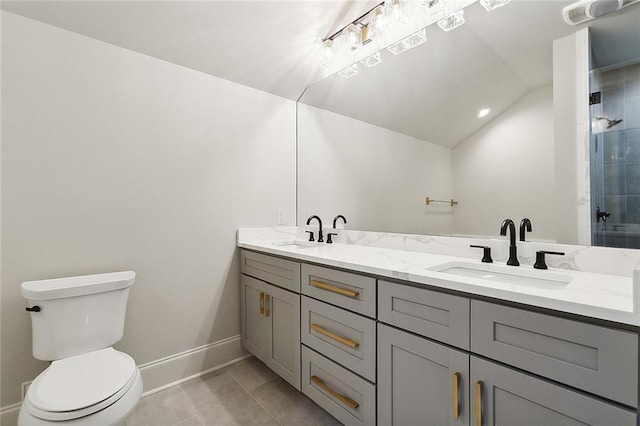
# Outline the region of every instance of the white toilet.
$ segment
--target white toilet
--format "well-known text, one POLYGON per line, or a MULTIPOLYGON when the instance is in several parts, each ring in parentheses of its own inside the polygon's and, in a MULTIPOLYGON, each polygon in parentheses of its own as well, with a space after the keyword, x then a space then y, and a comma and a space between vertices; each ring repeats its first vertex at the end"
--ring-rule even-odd
POLYGON ((140 400, 143 386, 141 374, 131 356, 110 347, 122 338, 129 290, 135 279, 135 273, 131 271, 28 282, 22 283, 22 294, 28 302, 27 310, 31 312, 34 357, 41 360, 54 361, 30 385, 19 414, 18 425, 124 425, 127 417, 140 400))

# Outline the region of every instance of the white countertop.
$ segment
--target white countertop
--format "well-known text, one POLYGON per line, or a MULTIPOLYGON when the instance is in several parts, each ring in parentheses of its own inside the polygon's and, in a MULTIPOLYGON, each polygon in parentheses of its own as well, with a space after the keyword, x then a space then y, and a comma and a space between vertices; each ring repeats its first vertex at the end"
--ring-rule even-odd
MULTIPOLYGON (((283 228, 282 233, 271 227, 269 232, 256 232, 256 229, 238 230, 238 247, 309 262, 422 284, 531 305, 640 327, 640 291, 634 291, 634 280, 632 276, 628 277, 562 269, 535 270, 530 266, 510 267, 497 262, 490 265, 519 274, 534 274, 540 277, 557 276, 568 278, 568 283, 550 288, 493 281, 478 278, 454 275, 429 269, 453 262, 463 262, 467 265, 486 265, 475 259, 445 255, 339 243, 329 244, 321 243, 308 247, 280 244, 296 240, 294 228, 283 228)), ((640 281, 640 271, 636 269, 632 275, 636 277, 636 282, 640 281)))

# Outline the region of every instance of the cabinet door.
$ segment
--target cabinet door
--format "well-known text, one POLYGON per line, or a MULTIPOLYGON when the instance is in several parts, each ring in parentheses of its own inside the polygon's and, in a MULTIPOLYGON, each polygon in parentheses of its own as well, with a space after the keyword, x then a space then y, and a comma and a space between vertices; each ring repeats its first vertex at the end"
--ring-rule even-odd
POLYGON ((523 373, 471 356, 471 363, 472 425, 477 426, 487 425, 538 426, 551 425, 555 426, 600 425, 633 426, 637 425, 636 412, 616 406, 595 398, 523 373))
POLYGON ((467 354, 393 328, 378 323, 378 425, 412 426, 417 425, 469 425, 469 400, 468 396, 469 358, 467 354))
POLYGON ((267 322, 264 316, 264 303, 266 296, 266 291, 267 285, 263 282, 245 275, 241 275, 241 343, 244 348, 261 360, 266 363, 267 347, 267 322))
POLYGON ((265 316, 268 323, 267 334, 266 364, 279 375, 300 391, 300 295, 270 285, 266 285, 265 316))

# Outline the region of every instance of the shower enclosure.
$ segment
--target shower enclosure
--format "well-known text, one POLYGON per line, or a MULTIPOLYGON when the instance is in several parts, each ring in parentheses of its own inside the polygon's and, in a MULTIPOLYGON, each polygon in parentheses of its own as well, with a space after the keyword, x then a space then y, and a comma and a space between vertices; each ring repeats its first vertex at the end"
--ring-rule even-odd
POLYGON ((591 194, 591 225, 593 245, 628 248, 640 248, 640 60, 634 64, 596 69, 591 72, 590 81, 592 96, 590 111, 591 123, 590 146, 591 194))

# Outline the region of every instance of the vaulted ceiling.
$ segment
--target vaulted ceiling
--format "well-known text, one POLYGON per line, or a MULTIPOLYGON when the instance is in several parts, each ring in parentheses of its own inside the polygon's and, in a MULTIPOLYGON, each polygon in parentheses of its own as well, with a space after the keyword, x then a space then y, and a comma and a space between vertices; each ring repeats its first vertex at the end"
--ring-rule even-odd
MULTIPOLYGON (((446 146, 454 146, 482 126, 481 121, 467 119, 481 106, 491 106, 497 114, 530 91, 552 83, 552 41, 572 33, 582 27, 571 27, 562 21, 561 8, 571 2, 564 0, 514 0, 510 4, 489 14, 476 3, 466 9, 467 24, 447 34, 431 26, 427 32, 429 40, 425 45, 396 57, 383 51, 383 64, 347 80, 335 75, 327 79, 319 65, 319 42, 377 4, 376 0, 346 1, 321 0, 177 1, 59 1, 3 0, 0 7, 4 10, 251 87, 295 100, 308 88, 303 98, 304 102, 446 146)), ((632 5, 625 25, 607 17, 591 23, 598 34, 595 59, 605 64, 640 46, 640 6, 632 5)))

